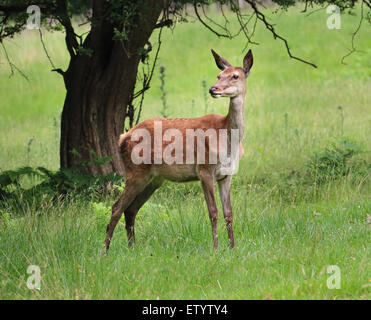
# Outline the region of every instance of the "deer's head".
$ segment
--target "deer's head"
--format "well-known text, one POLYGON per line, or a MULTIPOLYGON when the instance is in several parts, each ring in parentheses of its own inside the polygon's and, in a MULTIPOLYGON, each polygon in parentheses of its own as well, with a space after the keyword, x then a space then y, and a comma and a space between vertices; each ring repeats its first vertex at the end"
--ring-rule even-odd
POLYGON ((253 64, 253 55, 250 49, 243 59, 243 67, 233 67, 228 61, 221 57, 212 49, 211 50, 214 57, 217 67, 222 70, 217 76, 218 80, 209 90, 212 97, 216 98, 223 97, 227 97, 232 98, 244 93, 246 85, 246 79, 250 72, 251 68, 253 64))

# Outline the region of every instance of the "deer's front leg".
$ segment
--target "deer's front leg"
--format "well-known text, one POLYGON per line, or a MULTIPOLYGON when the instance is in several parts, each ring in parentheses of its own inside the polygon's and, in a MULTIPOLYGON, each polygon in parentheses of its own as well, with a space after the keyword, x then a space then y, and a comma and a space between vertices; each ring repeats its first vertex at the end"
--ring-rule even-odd
POLYGON ((214 245, 214 249, 218 249, 217 223, 218 217, 218 212, 215 199, 214 190, 214 177, 209 171, 205 170, 204 171, 200 170, 199 174, 202 185, 203 190, 209 213, 209 215, 212 227, 212 232, 214 245))
POLYGON ((230 249, 234 247, 234 238, 233 227, 232 222, 233 224, 232 208, 230 198, 230 190, 231 180, 232 176, 230 175, 225 178, 219 181, 218 181, 220 197, 221 199, 224 217, 225 218, 228 235, 230 245, 230 249))

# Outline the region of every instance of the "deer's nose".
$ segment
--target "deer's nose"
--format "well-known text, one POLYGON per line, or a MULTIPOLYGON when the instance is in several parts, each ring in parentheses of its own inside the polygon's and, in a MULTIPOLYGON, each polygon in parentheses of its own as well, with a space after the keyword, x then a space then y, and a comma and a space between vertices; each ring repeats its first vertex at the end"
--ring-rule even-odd
POLYGON ((212 94, 217 90, 217 88, 213 86, 213 88, 212 86, 209 90, 209 93, 212 94))

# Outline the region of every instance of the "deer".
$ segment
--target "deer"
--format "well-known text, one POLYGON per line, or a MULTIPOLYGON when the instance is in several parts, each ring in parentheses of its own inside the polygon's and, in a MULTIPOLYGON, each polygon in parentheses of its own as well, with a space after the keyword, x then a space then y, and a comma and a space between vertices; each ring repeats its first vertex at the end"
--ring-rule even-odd
POLYGON ((190 130, 225 130, 227 134, 227 145, 217 147, 211 150, 210 137, 206 137, 204 143, 204 151, 206 156, 213 152, 218 156, 227 149, 231 147, 231 132, 237 130, 238 156, 237 163, 243 155, 242 140, 244 133, 244 107, 246 91, 246 80, 253 64, 253 56, 250 49, 244 57, 242 67, 235 67, 211 49, 217 67, 221 70, 217 77, 217 82, 208 90, 212 98, 229 97, 229 108, 228 115, 210 114, 195 118, 157 118, 144 120, 120 136, 118 144, 125 170, 125 187, 117 202, 113 205, 110 221, 106 229, 105 248, 107 253, 109 248, 115 227, 124 213, 129 248, 135 244, 135 231, 134 226, 137 213, 144 204, 163 183, 167 180, 176 182, 201 181, 202 188, 208 211, 212 229, 213 245, 214 249, 218 249, 218 238, 217 231, 218 211, 215 198, 215 181, 218 184, 224 218, 225 220, 230 248, 234 247, 233 219, 230 193, 232 174, 223 172, 221 163, 218 157, 216 162, 205 161, 200 163, 195 161, 188 163, 164 163, 166 147, 172 142, 174 150, 184 150, 180 158, 186 159, 185 152, 186 146, 183 139, 165 139, 156 144, 156 138, 162 138, 156 135, 156 124, 160 124, 163 129, 177 130, 180 138, 185 137, 190 130), (148 155, 148 162, 136 163, 132 160, 134 151, 138 152, 139 156, 148 155), (143 143, 144 136, 140 139, 137 133, 142 131, 147 132, 147 136, 155 143, 143 143), (136 150, 140 144, 140 151, 136 150))

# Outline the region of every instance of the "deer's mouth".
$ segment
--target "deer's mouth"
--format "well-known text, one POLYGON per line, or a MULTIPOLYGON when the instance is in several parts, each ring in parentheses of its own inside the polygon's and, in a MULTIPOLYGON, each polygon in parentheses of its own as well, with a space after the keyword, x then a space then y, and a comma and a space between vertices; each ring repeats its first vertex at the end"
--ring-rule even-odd
POLYGON ((221 93, 217 93, 215 92, 210 95, 214 98, 218 98, 222 96, 222 94, 221 93))

